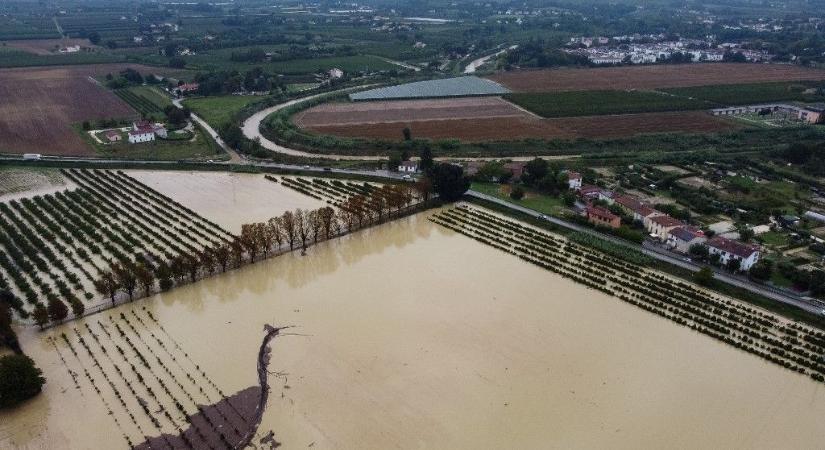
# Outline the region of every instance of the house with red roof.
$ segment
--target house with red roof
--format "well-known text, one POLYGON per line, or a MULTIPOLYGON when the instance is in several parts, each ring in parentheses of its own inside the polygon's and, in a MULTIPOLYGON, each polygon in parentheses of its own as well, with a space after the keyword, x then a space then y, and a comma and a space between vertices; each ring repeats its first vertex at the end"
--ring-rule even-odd
POLYGON ((662 241, 667 241, 669 232, 675 228, 685 225, 684 223, 668 215, 659 215, 651 217, 647 220, 646 227, 647 231, 652 235, 654 235, 662 241))
POLYGON ((727 265, 731 259, 740 259, 740 270, 745 271, 749 270, 752 266, 758 262, 760 254, 760 249, 758 245, 752 245, 729 239, 719 236, 717 236, 707 241, 707 246, 711 255, 716 254, 720 255, 720 261, 723 265, 727 265))
POLYGON ((589 222, 597 226, 602 226, 612 228, 619 228, 621 225, 621 221, 619 216, 602 207, 589 205, 585 209, 585 214, 589 222))

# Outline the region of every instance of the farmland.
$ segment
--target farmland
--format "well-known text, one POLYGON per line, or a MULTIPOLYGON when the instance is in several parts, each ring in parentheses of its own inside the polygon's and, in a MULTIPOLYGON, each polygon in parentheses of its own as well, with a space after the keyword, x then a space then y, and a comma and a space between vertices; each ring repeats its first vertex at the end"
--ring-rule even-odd
POLYGON ((165 117, 164 112, 164 108, 172 104, 169 98, 154 88, 149 86, 135 86, 114 90, 115 94, 137 111, 143 116, 157 120, 161 120, 165 117))
POLYGON ((500 73, 489 77, 516 92, 552 92, 561 91, 650 89, 752 83, 790 81, 825 80, 825 70, 804 68, 799 66, 781 65, 719 63, 715 64, 664 65, 611 67, 605 68, 580 69, 529 70, 500 73))
POLYGON ((823 85, 822 83, 804 82, 777 82, 773 83, 753 83, 730 85, 714 85, 663 89, 662 91, 682 98, 692 98, 714 103, 719 106, 732 105, 765 103, 783 101, 819 102, 825 100, 825 96, 807 93, 803 91, 823 85))
POLYGON ((471 142, 515 140, 538 138, 543 139, 566 139, 585 138, 600 139, 654 133, 703 133, 733 130, 739 127, 734 122, 711 116, 703 112, 690 112, 679 112, 616 115, 608 118, 594 116, 539 119, 532 117, 518 117, 441 120, 425 120, 409 122, 355 124, 351 125, 311 126, 306 129, 319 134, 329 134, 344 137, 356 137, 391 140, 403 140, 402 129, 408 125, 414 137, 438 140, 459 139, 471 142))
POLYGON ((499 117, 526 117, 530 115, 498 97, 419 100, 379 101, 348 103, 328 103, 319 105, 296 114, 293 119, 294 123, 302 127, 325 126, 375 123, 408 122, 427 120, 465 119, 499 117))
POLYGON ((536 93, 517 93, 506 95, 507 99, 543 117, 566 117, 617 114, 626 114, 673 111, 708 109, 712 105, 700 100, 657 92, 647 91, 609 91, 593 90, 591 91, 579 91, 536 93))
POLYGON ((72 125, 85 120, 116 118, 131 118, 136 116, 136 112, 116 96, 88 78, 92 76, 119 70, 122 66, 104 66, 98 66, 27 69, 9 69, 0 71, 0 120, 0 152, 11 153, 39 153, 59 155, 90 155, 95 153, 72 129, 72 125))
POLYGON ((218 130, 227 123, 231 122, 236 114, 248 105, 257 101, 263 101, 266 97, 258 96, 215 96, 195 98, 187 98, 182 103, 193 112, 202 118, 214 128, 218 130))

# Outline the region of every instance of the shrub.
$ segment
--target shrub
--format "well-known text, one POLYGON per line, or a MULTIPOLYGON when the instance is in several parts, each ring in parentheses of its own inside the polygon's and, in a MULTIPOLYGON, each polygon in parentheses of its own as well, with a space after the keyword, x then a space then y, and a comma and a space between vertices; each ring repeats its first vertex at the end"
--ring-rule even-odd
POLYGON ((0 358, 0 408, 5 408, 14 406, 24 401, 37 395, 41 390, 45 380, 42 376, 42 372, 35 366, 33 360, 27 356, 23 355, 7 355, 0 358))

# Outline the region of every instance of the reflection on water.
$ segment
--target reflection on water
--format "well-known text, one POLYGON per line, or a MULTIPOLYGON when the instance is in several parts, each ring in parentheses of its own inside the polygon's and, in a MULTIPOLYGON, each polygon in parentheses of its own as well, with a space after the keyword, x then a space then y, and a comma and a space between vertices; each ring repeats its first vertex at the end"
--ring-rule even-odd
MULTIPOLYGON (((225 392, 235 392, 256 384, 255 362, 263 324, 295 325, 299 336, 286 337, 273 346, 270 383, 273 391, 260 429, 272 430, 285 448, 517 448, 817 448, 825 438, 820 419, 825 413, 822 385, 529 264, 428 222, 421 214, 309 248, 306 257, 297 252, 264 261, 141 301, 225 392)), ((45 394, 15 414, 0 414, 0 442, 54 447, 60 441, 72 448, 110 448, 123 442, 78 430, 82 423, 109 423, 92 396, 81 397, 39 334, 23 333, 24 344, 50 379, 45 394)))

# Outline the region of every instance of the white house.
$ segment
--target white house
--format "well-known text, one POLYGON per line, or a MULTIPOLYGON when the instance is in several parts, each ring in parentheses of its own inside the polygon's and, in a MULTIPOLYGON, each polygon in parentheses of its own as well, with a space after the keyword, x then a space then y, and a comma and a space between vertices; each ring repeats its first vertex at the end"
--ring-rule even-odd
POLYGON ((568 183, 569 189, 574 190, 580 190, 582 186, 582 177, 578 172, 567 171, 568 179, 568 183))
POLYGON ((758 262, 760 254, 759 246, 745 244, 741 242, 725 238, 720 236, 717 236, 706 242, 711 255, 716 254, 720 255, 720 262, 726 266, 731 259, 740 259, 740 270, 745 271, 749 270, 752 266, 758 262))
POLYGON ((129 131, 128 136, 129 143, 133 144, 138 143, 154 141, 155 139, 155 134, 153 130, 138 129, 140 130, 133 130, 129 131))
POLYGON ((668 233, 667 242, 668 247, 676 251, 683 253, 687 253, 692 245, 705 243, 707 239, 702 231, 694 227, 688 226, 682 226, 671 229, 668 233))
POLYGON ((418 170, 418 165, 416 162, 412 161, 403 161, 398 167, 398 171, 404 173, 416 173, 418 170))
POLYGON ((341 69, 337 68, 333 68, 328 71, 328 74, 329 78, 334 79, 342 78, 344 74, 344 73, 341 69))

